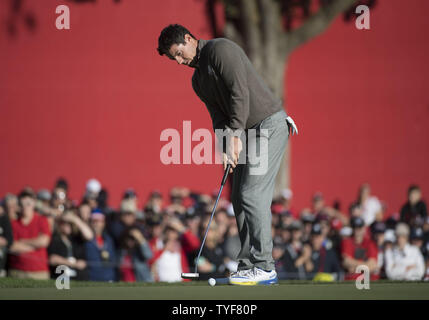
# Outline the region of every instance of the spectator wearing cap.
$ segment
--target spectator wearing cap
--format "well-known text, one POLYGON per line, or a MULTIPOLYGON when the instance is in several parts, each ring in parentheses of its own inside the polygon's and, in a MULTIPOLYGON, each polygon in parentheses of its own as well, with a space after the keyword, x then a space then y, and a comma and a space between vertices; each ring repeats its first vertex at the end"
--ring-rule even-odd
POLYGON ((136 208, 134 212, 135 212, 136 218, 139 220, 143 220, 144 218, 144 212, 138 209, 139 207, 139 200, 137 194, 135 190, 131 188, 129 188, 124 192, 122 200, 125 201, 132 203, 132 206, 136 208))
POLYGON ((137 209, 136 202, 131 198, 124 198, 121 202, 120 208, 119 217, 110 221, 107 225, 107 228, 114 241, 116 246, 119 246, 121 239, 122 234, 125 229, 132 227, 136 227, 142 232, 144 231, 142 227, 137 223, 137 219, 136 214, 137 209))
POLYGON ((105 216, 100 210, 94 210, 91 215, 90 222, 91 227, 94 233, 94 237, 91 241, 87 241, 85 246, 86 254, 86 258, 88 266, 89 280, 94 281, 116 281, 117 277, 116 270, 116 251, 113 239, 110 236, 105 229, 105 216))
POLYGON ((339 275, 341 271, 341 267, 336 253, 332 248, 332 244, 326 237, 322 231, 322 226, 317 223, 312 226, 310 243, 311 247, 311 252, 310 259, 307 263, 308 267, 306 271, 308 279, 312 279, 316 276, 320 274, 326 273, 332 275, 332 280, 339 279, 339 275))
POLYGON ((164 245, 163 239, 164 227, 163 222, 163 218, 161 215, 157 214, 152 216, 147 219, 147 225, 149 229, 149 245, 151 249, 151 250, 154 254, 159 251, 163 249, 164 245))
POLYGON ((408 224, 412 228, 417 228, 422 227, 427 217, 427 207, 425 202, 422 198, 421 190, 419 186, 415 185, 411 185, 408 190, 408 200, 402 207, 400 213, 400 221, 408 224))
POLYGON ((153 282, 153 278, 148 261, 152 258, 153 254, 145 237, 139 228, 131 226, 124 230, 121 237, 119 255, 119 269, 120 281, 129 282, 153 282))
POLYGON ((6 276, 6 260, 8 251, 13 242, 13 238, 12 227, 8 216, 3 207, 0 204, 0 278, 6 276))
POLYGON ((369 183, 365 183, 361 185, 359 190, 358 197, 356 202, 360 206, 361 210, 361 217, 365 220, 365 225, 369 226, 375 221, 381 221, 383 218, 383 210, 380 200, 375 196, 371 195, 371 189, 369 183))
POLYGON ((45 189, 41 189, 37 194, 37 196, 36 209, 38 213, 48 216, 51 215, 51 206, 50 201, 51 203, 52 196, 49 190, 45 189))
POLYGON ((91 208, 91 210, 98 208, 98 201, 97 201, 99 193, 100 192, 102 188, 101 184, 97 179, 93 178, 89 180, 88 181, 86 185, 86 189, 83 201, 87 202, 91 208))
POLYGON ((160 191, 157 190, 153 190, 155 191, 152 191, 147 202, 145 206, 145 214, 148 210, 154 214, 160 214, 162 211, 164 207, 164 203, 162 195, 160 191))
POLYGON ((17 219, 12 221, 13 241, 9 251, 9 276, 17 278, 49 279, 49 275, 47 251, 51 236, 51 233, 47 219, 43 216, 35 212, 35 195, 29 190, 23 190, 19 196, 19 201, 21 209, 17 219))
POLYGON ((282 190, 279 197, 278 198, 278 203, 282 206, 282 210, 280 211, 284 212, 286 211, 295 219, 299 219, 298 214, 292 207, 292 203, 293 193, 291 189, 287 188, 282 190))
POLYGON ((409 244, 409 226, 404 223, 398 223, 395 232, 397 241, 395 246, 391 249, 387 250, 385 254, 386 272, 387 277, 392 280, 420 280, 423 278, 425 271, 425 265, 423 257, 420 251, 416 246, 409 244))
POLYGON ((379 278, 377 261, 378 255, 378 250, 376 245, 373 240, 365 236, 366 232, 365 221, 359 217, 355 217, 351 219, 351 226, 353 231, 352 236, 343 239, 341 247, 343 266, 346 270, 345 280, 350 280, 355 279, 361 274, 356 272, 356 268, 361 265, 365 265, 368 267, 371 274, 371 280, 376 280, 379 278))
POLYGON ((284 273, 285 279, 306 279, 306 268, 308 268, 311 254, 311 250, 308 245, 304 247, 301 240, 302 236, 302 223, 299 221, 294 221, 289 227, 291 234, 291 241, 286 245, 284 253, 281 259, 281 263, 284 269, 285 275, 284 273))
POLYGON ((301 218, 300 219, 303 225, 303 235, 302 239, 304 242, 309 241, 311 237, 311 233, 313 224, 315 221, 315 216, 309 212, 305 211, 304 210, 301 214, 301 218))
POLYGON ((68 267, 66 272, 73 280, 89 280, 87 269, 86 256, 84 242, 92 240, 94 236, 93 232, 89 226, 79 218, 76 214, 71 211, 66 211, 64 214, 56 218, 56 227, 52 239, 48 248, 49 261, 51 278, 55 279, 59 275, 55 272, 57 266, 64 265, 68 267), (76 228, 76 232, 72 231, 76 228))
POLYGON ((371 224, 369 228, 372 240, 374 241, 377 247, 378 251, 378 255, 377 260, 378 268, 380 271, 380 275, 383 279, 385 274, 384 265, 384 257, 385 235, 386 227, 384 223, 380 221, 376 221, 371 224))
POLYGON ((425 261, 425 263, 428 259, 428 244, 425 242, 423 229, 421 228, 412 228, 410 232, 410 243, 418 248, 421 252, 425 261))

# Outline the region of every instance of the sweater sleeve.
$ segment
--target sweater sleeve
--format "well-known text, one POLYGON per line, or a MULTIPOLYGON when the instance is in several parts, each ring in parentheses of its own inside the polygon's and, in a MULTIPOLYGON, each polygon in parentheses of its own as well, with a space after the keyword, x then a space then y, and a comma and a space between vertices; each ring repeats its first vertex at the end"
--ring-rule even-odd
POLYGON ((234 130, 239 129, 244 130, 249 116, 249 93, 247 81, 247 73, 244 59, 245 55, 243 51, 239 46, 232 42, 227 40, 216 43, 211 54, 212 65, 223 80, 231 95, 230 102, 230 114, 228 127, 234 130))

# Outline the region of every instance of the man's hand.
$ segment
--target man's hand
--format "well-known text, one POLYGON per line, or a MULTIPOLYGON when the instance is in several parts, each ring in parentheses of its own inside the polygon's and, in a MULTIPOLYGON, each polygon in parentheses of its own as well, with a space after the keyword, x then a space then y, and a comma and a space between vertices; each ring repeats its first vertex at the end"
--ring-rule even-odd
POLYGON ((141 232, 137 229, 133 229, 130 231, 130 235, 140 244, 142 244, 146 243, 146 240, 141 232))
POLYGON ((227 164, 231 164, 232 168, 231 167, 230 173, 232 173, 234 168, 235 168, 238 163, 239 156, 242 150, 242 143, 240 138, 236 136, 232 135, 231 135, 227 144, 227 152, 223 154, 223 160, 224 170, 226 169, 227 165, 227 164))
POLYGON ((289 115, 286 119, 286 123, 287 121, 289 136, 291 133, 291 129, 292 131, 292 135, 294 134, 298 135, 298 130, 295 123, 294 122, 294 121, 289 115))

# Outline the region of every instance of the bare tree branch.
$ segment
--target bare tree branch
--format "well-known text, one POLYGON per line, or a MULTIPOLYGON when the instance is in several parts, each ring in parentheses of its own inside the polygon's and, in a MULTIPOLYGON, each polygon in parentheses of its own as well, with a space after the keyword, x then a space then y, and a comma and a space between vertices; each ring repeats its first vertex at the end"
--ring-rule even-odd
POLYGON ((337 16, 348 9, 354 4, 358 2, 358 0, 334 0, 328 5, 322 6, 317 13, 306 20, 303 25, 294 30, 286 33, 286 37, 284 41, 282 41, 283 50, 287 56, 288 55, 299 46, 305 43, 311 39, 324 32, 334 20, 337 16))

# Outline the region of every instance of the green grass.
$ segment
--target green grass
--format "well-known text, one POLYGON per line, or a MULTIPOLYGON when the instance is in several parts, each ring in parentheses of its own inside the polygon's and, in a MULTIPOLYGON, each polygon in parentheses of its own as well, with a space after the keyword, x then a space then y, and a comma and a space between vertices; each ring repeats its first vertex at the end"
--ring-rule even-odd
POLYGON ((43 281, 2 278, 0 282, 0 300, 9 299, 79 299, 83 300, 98 299, 112 299, 116 300, 125 299, 166 300, 174 299, 181 300, 191 300, 195 299, 202 300, 259 300, 267 299, 280 300, 303 299, 371 299, 394 299, 429 300, 429 282, 397 282, 385 281, 371 282, 369 290, 357 290, 354 282, 322 283, 314 283, 310 281, 281 281, 279 285, 271 286, 244 287, 234 286, 222 286, 210 287, 206 281, 200 281, 170 284, 164 283, 147 284, 139 283, 108 283, 71 281, 69 290, 60 290, 56 289, 54 280, 43 281))

